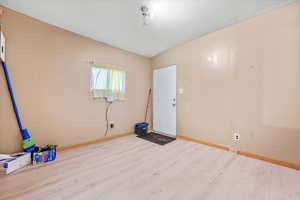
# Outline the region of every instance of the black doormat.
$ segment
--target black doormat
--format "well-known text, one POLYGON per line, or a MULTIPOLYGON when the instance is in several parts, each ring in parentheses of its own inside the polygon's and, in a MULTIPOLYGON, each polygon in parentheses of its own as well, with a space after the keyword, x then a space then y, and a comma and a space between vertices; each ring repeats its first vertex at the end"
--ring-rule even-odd
POLYGON ((175 138, 169 137, 164 135, 156 134, 158 133, 151 132, 144 136, 136 136, 143 139, 160 145, 164 145, 173 141, 177 139, 175 138))

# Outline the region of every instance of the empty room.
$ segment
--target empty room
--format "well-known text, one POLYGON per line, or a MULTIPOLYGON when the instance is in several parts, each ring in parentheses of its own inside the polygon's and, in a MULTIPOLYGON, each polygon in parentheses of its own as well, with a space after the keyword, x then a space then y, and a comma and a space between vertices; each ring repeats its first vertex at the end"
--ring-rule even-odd
POLYGON ((166 200, 300 200, 300 0, 71 0, 0 0, 0 187, 0 200, 166 200))

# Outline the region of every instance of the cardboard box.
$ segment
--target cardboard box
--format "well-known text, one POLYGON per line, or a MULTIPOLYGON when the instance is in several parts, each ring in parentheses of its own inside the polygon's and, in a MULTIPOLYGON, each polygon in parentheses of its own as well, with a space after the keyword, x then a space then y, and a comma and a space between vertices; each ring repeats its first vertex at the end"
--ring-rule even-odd
POLYGON ((32 160, 31 159, 31 153, 21 152, 23 153, 18 153, 9 155, 5 154, 0 154, 0 174, 9 174, 30 164, 31 164, 32 160))

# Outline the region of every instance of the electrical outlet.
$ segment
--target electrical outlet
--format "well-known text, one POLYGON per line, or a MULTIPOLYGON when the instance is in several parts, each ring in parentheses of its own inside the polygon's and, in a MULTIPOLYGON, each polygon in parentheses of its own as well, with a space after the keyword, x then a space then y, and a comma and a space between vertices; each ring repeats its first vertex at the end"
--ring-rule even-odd
POLYGON ((115 125, 113 121, 111 121, 110 124, 110 128, 114 128, 115 125))
POLYGON ((234 133, 233 136, 233 141, 235 142, 239 142, 240 140, 240 134, 238 133, 234 133))

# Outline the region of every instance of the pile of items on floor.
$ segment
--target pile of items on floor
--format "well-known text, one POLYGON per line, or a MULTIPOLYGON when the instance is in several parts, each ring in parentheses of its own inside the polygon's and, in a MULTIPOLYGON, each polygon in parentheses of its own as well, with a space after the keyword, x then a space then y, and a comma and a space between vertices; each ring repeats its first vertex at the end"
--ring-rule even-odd
MULTIPOLYGON (((21 119, 18 108, 16 102, 15 97, 9 75, 5 60, 5 39, 4 35, 1 31, 1 20, 0 22, 0 62, 2 65, 2 67, 11 101, 11 104, 14 111, 19 130, 23 140, 23 148, 24 152, 20 153, 10 154, 0 154, 0 175, 5 174, 9 174, 19 169, 26 167, 27 165, 34 164, 43 163, 52 161, 56 159, 56 151, 57 145, 48 145, 44 147, 39 147, 34 144, 29 133, 27 129, 23 127, 21 119)), ((0 9, 0 19, 1 17, 1 7, 0 9)))
POLYGON ((4 43, 5 39, 3 34, 1 31, 1 22, 0 25, 0 38, 1 36, 0 44, 0 59, 5 77, 8 91, 10 95, 12 107, 14 111, 19 129, 21 135, 23 140, 23 145, 24 152, 20 153, 12 154, 0 154, 0 175, 5 174, 9 174, 19 169, 26 167, 27 165, 48 162, 52 161, 56 159, 56 145, 48 145, 44 147, 39 147, 34 144, 29 133, 27 129, 23 128, 22 122, 19 113, 12 87, 9 76, 7 67, 5 61, 5 48, 4 43))
POLYGON ((42 148, 40 147, 35 147, 35 150, 32 152, 24 152, 12 154, 0 154, 0 175, 6 175, 16 171, 16 170, 21 169, 31 164, 35 165, 41 163, 45 163, 56 160, 56 150, 57 146, 55 145, 46 145, 48 146, 42 148))

